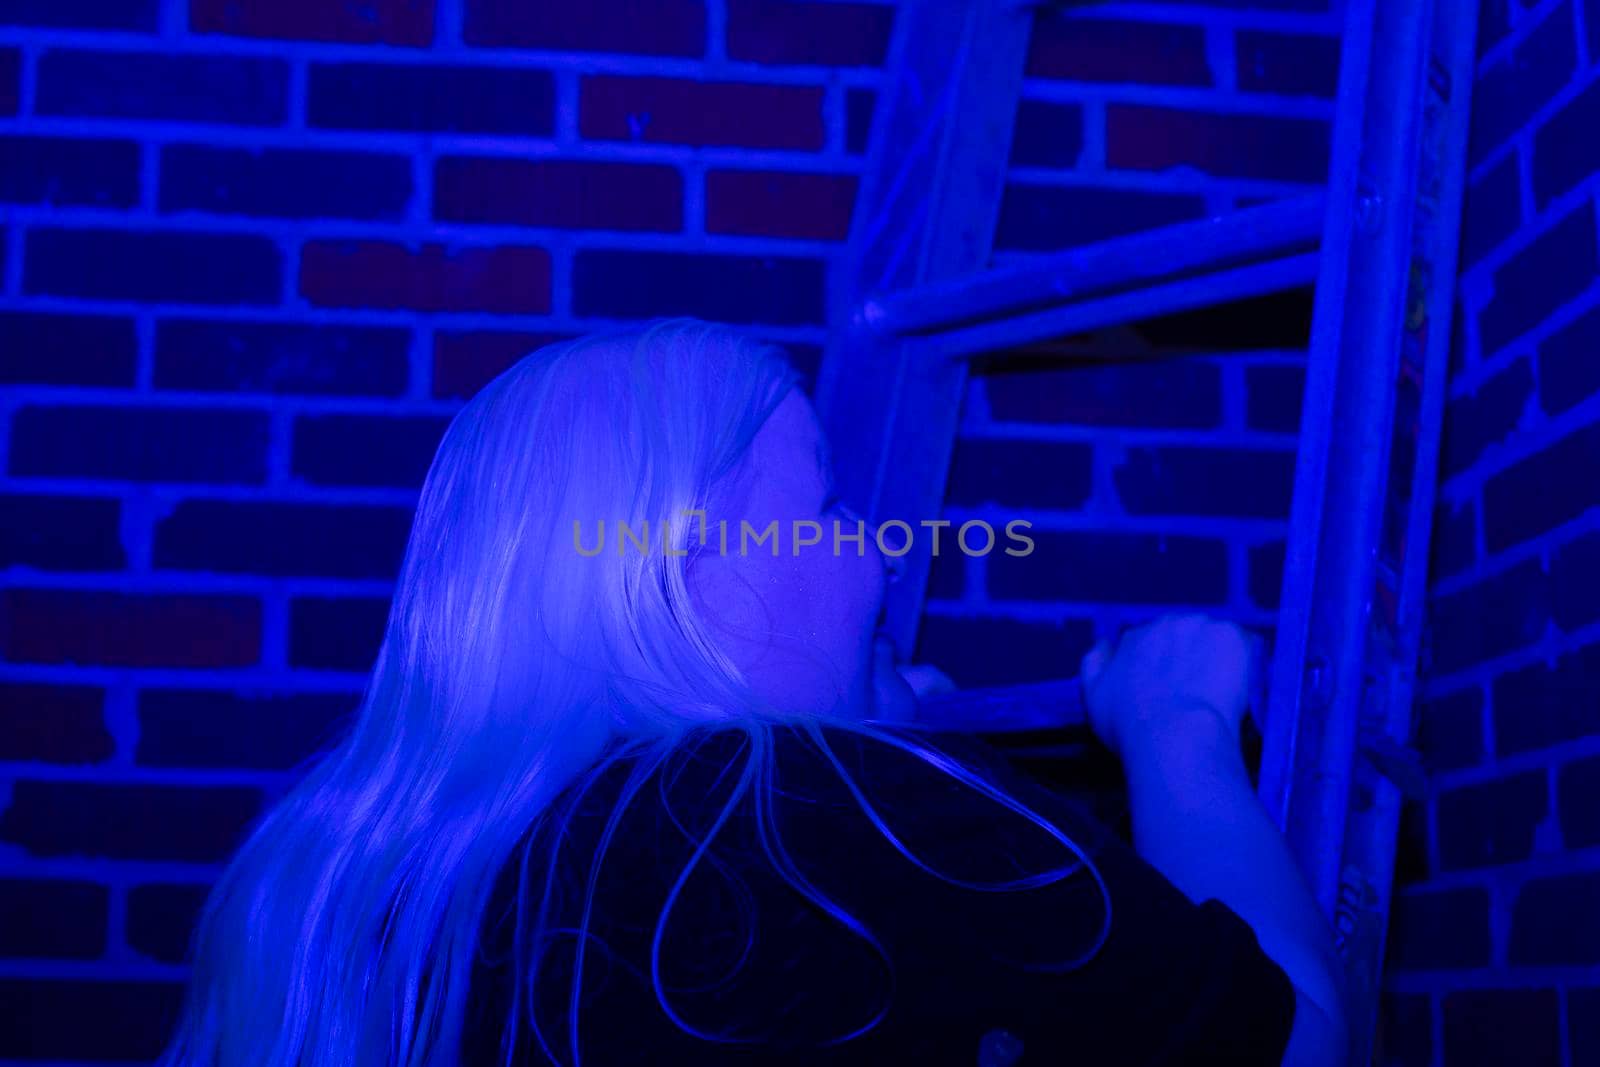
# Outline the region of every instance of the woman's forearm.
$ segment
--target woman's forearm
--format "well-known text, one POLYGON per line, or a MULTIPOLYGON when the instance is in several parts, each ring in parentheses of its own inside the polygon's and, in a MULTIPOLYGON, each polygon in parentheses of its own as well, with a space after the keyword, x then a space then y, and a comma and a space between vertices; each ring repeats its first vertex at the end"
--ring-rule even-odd
POLYGON ((1136 850, 1194 902, 1215 898, 1228 906, 1252 927, 1265 953, 1281 966, 1293 984, 1342 1028, 1341 971, 1330 931, 1285 843, 1252 790, 1236 738, 1222 717, 1206 708, 1164 709, 1150 716, 1161 724, 1143 731, 1121 752, 1128 781, 1136 850))

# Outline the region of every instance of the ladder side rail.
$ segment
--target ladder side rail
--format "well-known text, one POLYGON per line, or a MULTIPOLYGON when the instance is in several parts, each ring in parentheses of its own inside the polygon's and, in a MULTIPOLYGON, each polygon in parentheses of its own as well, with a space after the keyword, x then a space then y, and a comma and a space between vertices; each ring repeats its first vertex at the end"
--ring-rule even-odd
POLYGON ((859 327, 857 312, 868 293, 911 287, 934 279, 978 271, 989 261, 1021 92, 1032 11, 980 0, 913 0, 897 13, 886 78, 886 97, 869 138, 868 155, 845 256, 831 277, 829 338, 814 394, 819 415, 839 462, 838 483, 840 496, 872 523, 901 520, 913 530, 902 579, 888 588, 886 630, 903 658, 913 649, 932 557, 930 532, 918 524, 939 514, 966 381, 965 363, 923 359, 916 339, 878 339, 859 327))
MULTIPOLYGON (((1378 0, 1347 0, 1330 168, 1327 215, 1313 305, 1312 332, 1303 397, 1301 423, 1267 707, 1258 794, 1272 819, 1287 834, 1290 829, 1290 809, 1297 803, 1301 778, 1311 782, 1317 774, 1317 735, 1327 717, 1330 694, 1330 649, 1312 641, 1313 614, 1317 604, 1324 518, 1328 515, 1328 490, 1340 379, 1352 274, 1357 268, 1356 228, 1362 187, 1363 137, 1373 56, 1372 25, 1378 0)), ((1320 904, 1329 903, 1315 882, 1316 858, 1304 855, 1305 842, 1290 842, 1320 904)))
MULTIPOLYGON (((1369 656, 1378 663, 1365 725, 1399 747, 1408 744, 1413 723, 1419 656, 1426 611, 1429 556, 1452 327, 1477 24, 1476 6, 1439 2, 1434 5, 1429 83, 1424 100, 1424 125, 1405 333, 1397 388, 1405 402, 1398 404, 1391 447, 1401 484, 1390 487, 1369 656)), ((1365 761, 1359 764, 1346 835, 1337 922, 1345 941, 1353 1013, 1352 1063, 1370 1064, 1376 1042, 1376 1019, 1395 863, 1395 845, 1402 797, 1399 788, 1365 761)))
POLYGON ((1102 293, 1149 287, 1191 272, 1214 271, 1255 259, 1278 257, 1315 247, 1321 235, 1328 197, 1320 190, 1218 216, 1164 226, 1035 257, 1024 263, 928 282, 910 289, 870 294, 861 309, 862 324, 881 336, 914 334, 953 329, 963 324, 986 322, 1102 293))
POLYGON ((1328 441, 1327 506, 1322 522, 1309 637, 1313 654, 1320 649, 1329 662, 1327 715, 1314 735, 1314 761, 1305 764, 1300 800, 1290 806, 1287 833, 1307 867, 1320 900, 1330 917, 1335 914, 1359 723, 1366 694, 1366 652, 1377 551, 1381 537, 1412 236, 1411 224, 1421 137, 1421 97, 1427 65, 1427 32, 1433 4, 1420 1, 1410 5, 1379 4, 1373 27, 1373 62, 1364 125, 1362 170, 1370 185, 1353 251, 1338 366, 1333 431, 1328 441))

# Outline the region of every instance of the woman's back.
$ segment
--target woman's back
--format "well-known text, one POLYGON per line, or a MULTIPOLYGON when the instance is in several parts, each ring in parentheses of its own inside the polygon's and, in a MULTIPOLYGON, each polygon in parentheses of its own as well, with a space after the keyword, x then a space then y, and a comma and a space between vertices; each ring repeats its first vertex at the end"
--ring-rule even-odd
POLYGON ((1058 798, 1014 780, 994 797, 854 728, 831 731, 849 775, 805 742, 825 723, 905 722, 917 702, 878 623, 899 568, 836 491, 821 423, 781 350, 714 323, 668 320, 551 345, 501 373, 452 418, 424 482, 379 654, 352 727, 257 825, 212 890, 198 928, 191 990, 164 1067, 456 1063, 494 1063, 507 1030, 517 1062, 539 1063, 541 1047, 517 989, 518 903, 537 904, 520 927, 558 935, 537 993, 540 1031, 561 1062, 667 1062, 914 1062, 983 1063, 1062 1062, 1277 1062, 1291 1019, 1293 1063, 1332 1065, 1342 1046, 1339 969, 1328 928, 1250 785, 1238 748, 1248 649, 1239 628, 1198 618, 1161 619, 1097 646, 1081 663, 1091 726, 1124 763, 1137 848, 1171 883, 1058 798), (598 777, 585 774, 606 753, 686 734, 706 744, 642 763, 639 795, 625 761, 598 777), (530 833, 569 843, 555 864, 539 846, 520 865, 516 845, 530 833), (603 865, 589 861, 621 809, 603 865), (581 535, 611 525, 614 552, 581 535), (568 1012, 573 973, 582 980, 581 1012, 568 1012), (760 758, 733 760, 744 740, 760 758))
MULTIPOLYGON (((942 738, 936 746, 981 769, 1089 852, 1111 901, 1109 929, 1102 886, 1057 837, 912 753, 855 732, 825 727, 821 736, 884 825, 875 825, 831 760, 804 729, 774 727, 771 791, 756 782, 727 808, 749 756, 744 728, 702 729, 645 777, 618 820, 596 877, 582 967, 583 991, 578 1017, 581 1063, 1011 1063, 1017 1051, 1026 1063, 1279 1063, 1292 1022, 1295 993, 1280 968, 1263 954, 1248 926, 1217 901, 1196 906, 1076 805, 1010 771, 998 755, 975 741, 942 738), (1075 871, 1044 886, 994 890, 991 886, 1070 866, 1075 871), (778 873, 789 862, 796 880, 845 912, 843 921, 778 873), (662 1006, 651 973, 652 942, 670 900, 657 955, 662 1006), (726 808, 727 816, 686 878, 685 867, 726 808), (922 869, 894 846, 885 830, 935 873, 922 869), (772 855, 762 846, 761 822, 775 831, 772 855), (720 1044, 684 1029, 744 1039, 720 1044)), ((539 1025, 558 1062, 573 1063, 568 1022, 573 964, 594 850, 635 766, 629 758, 610 766, 576 802, 556 864, 548 862, 554 818, 529 833, 523 923, 531 929, 550 872, 555 892, 546 927, 561 930, 539 975, 539 1025)), ((504 1035, 514 1039, 513 1064, 550 1063, 522 1012, 512 1021, 522 852, 506 867, 485 915, 481 953, 473 971, 463 1062, 499 1063, 504 1035)))

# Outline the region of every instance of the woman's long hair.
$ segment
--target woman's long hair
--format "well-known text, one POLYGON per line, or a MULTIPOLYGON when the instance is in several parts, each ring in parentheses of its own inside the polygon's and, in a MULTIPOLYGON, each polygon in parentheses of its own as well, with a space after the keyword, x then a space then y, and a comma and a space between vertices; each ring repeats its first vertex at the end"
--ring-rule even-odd
MULTIPOLYGON (((771 793, 771 727, 784 719, 750 689, 691 603, 684 578, 694 509, 703 509, 715 482, 740 468, 755 434, 799 377, 778 349, 725 326, 680 317, 561 342, 524 357, 479 392, 450 423, 426 477, 380 650, 350 731, 261 819, 211 892, 196 932, 190 996, 163 1065, 338 1067, 384 1064, 435 1067, 456 1061, 482 914, 497 879, 529 829, 619 753, 638 754, 641 769, 657 765, 690 730, 715 722, 743 726, 753 740, 728 808, 747 792, 771 793), (650 551, 614 551, 609 542, 618 522, 651 541, 650 551), (607 549, 590 555, 600 520, 607 531, 607 549)), ((978 775, 901 735, 820 713, 802 724, 826 750, 822 724, 856 728, 912 751, 1038 824, 1068 847, 1073 864, 1014 884, 1038 885, 1093 864, 1063 833, 978 775)), ((774 843, 767 850, 791 885, 827 906, 774 843)), ((852 782, 851 791, 896 847, 911 857, 852 782)), ((828 909, 870 940, 839 908, 828 909)))

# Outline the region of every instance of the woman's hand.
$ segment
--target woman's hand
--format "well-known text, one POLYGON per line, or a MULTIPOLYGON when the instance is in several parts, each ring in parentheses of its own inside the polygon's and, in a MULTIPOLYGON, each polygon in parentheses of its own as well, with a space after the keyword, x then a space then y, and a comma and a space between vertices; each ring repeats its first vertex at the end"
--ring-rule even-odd
POLYGON ((1251 649, 1250 639, 1238 625, 1195 614, 1165 616, 1126 632, 1114 647, 1102 640, 1083 657, 1081 672, 1085 704, 1091 727, 1104 744, 1119 754, 1180 727, 1191 716, 1204 713, 1220 716, 1232 738, 1237 739, 1248 696, 1251 649))
POLYGON ((900 664, 896 669, 920 701, 929 697, 957 691, 958 688, 952 679, 937 667, 930 664, 900 664))
POLYGON ((882 721, 907 722, 915 720, 919 703, 928 696, 953 691, 957 688, 952 680, 936 667, 926 664, 897 664, 895 646, 887 636, 879 634, 874 641, 873 658, 874 718, 882 721))
POLYGON ((1194 902, 1218 899, 1252 927, 1261 947, 1285 972, 1296 990, 1296 1011, 1285 1064, 1343 1064, 1346 1035, 1342 996, 1343 973, 1327 918, 1322 914, 1284 840, 1253 791, 1238 742, 1251 677, 1252 641, 1239 626, 1198 615, 1164 617, 1126 633, 1114 647, 1102 641, 1083 658, 1083 694, 1092 729, 1121 759, 1127 776, 1136 850, 1194 902))

